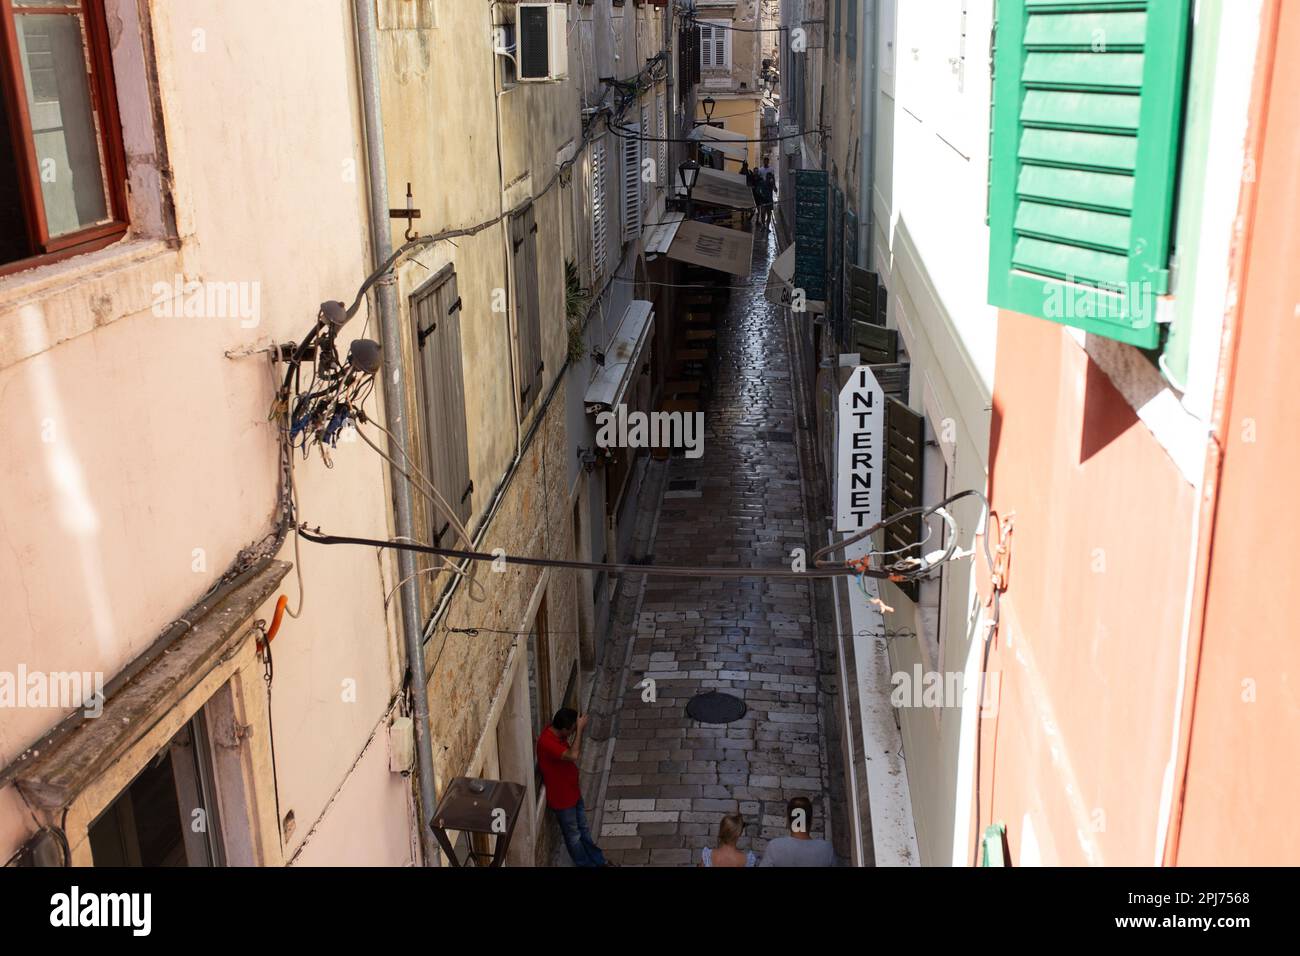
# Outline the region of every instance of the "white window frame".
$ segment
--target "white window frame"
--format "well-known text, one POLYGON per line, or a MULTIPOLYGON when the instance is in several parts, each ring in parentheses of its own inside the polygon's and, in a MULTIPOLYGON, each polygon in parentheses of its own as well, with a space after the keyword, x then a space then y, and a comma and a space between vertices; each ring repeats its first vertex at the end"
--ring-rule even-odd
POLYGON ((700 20, 699 24, 700 30, 700 67, 702 72, 711 70, 715 71, 730 70, 732 66, 732 50, 731 27, 733 20, 700 20), (723 63, 710 62, 716 52, 717 39, 714 34, 720 34, 723 48, 723 63), (710 55, 706 60, 706 53, 710 55))

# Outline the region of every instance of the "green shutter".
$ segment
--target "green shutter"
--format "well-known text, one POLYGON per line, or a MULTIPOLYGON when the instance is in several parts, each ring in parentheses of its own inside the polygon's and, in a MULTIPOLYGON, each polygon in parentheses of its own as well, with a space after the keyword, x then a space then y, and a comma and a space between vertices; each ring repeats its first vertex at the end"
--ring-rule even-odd
POLYGON ((1156 297, 1169 293, 1169 263, 1188 30, 1190 0, 1073 0, 998 0, 991 165, 989 302, 999 307, 1055 321, 1145 348, 1157 346, 1156 297))

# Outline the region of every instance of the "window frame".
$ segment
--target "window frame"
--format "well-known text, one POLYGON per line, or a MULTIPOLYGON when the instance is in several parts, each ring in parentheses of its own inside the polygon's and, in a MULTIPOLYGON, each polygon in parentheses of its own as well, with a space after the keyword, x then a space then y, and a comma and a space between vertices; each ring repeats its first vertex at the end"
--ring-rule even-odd
POLYGON ((99 160, 106 183, 110 220, 60 237, 50 237, 40 182, 40 174, 15 19, 18 13, 11 0, 0 0, 0 44, 4 45, 8 58, 8 70, 0 70, 0 95, 4 98, 14 150, 28 243, 33 254, 0 265, 0 277, 108 246, 125 236, 130 225, 127 189, 127 167, 104 0, 81 0, 78 8, 36 6, 21 9, 22 14, 79 16, 84 21, 90 96, 102 153, 99 160))
POLYGON ((733 68, 733 54, 731 34, 731 27, 734 21, 724 20, 697 20, 699 46, 698 57, 701 74, 708 71, 726 72, 733 68), (710 30, 710 36, 714 33, 721 33, 723 41, 723 63, 709 65, 704 62, 705 51, 716 42, 712 39, 706 42, 705 37, 705 29, 710 30))

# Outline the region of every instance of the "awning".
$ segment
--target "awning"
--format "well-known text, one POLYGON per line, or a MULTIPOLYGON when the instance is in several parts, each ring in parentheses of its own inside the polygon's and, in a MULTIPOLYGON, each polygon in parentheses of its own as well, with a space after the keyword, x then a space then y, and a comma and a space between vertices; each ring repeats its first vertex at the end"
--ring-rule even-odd
POLYGON ((753 233, 712 225, 691 220, 681 224, 676 237, 668 253, 670 258, 687 263, 707 267, 742 277, 750 275, 753 244, 753 233))
POLYGON ((585 393, 584 401, 589 413, 621 404, 640 364, 640 357, 653 331, 653 303, 643 300, 634 300, 629 306, 611 343, 605 353, 604 365, 585 393))
POLYGON ((755 209, 753 194, 746 176, 707 168, 701 168, 691 197, 694 201, 719 205, 745 210, 755 209))
MULTIPOLYGON (((769 272, 765 289, 765 297, 769 302, 789 308, 793 303, 796 250, 795 244, 791 243, 773 262, 769 272)), ((805 299, 805 310, 810 312, 824 313, 824 302, 805 299)))
POLYGON ((666 253, 671 245, 681 224, 685 218, 685 213, 675 212, 666 215, 663 221, 646 228, 643 233, 643 245, 646 256, 666 253))
POLYGON ((746 160, 748 156, 748 149, 747 138, 744 134, 706 125, 702 125, 694 128, 688 135, 688 139, 701 142, 735 160, 746 160))

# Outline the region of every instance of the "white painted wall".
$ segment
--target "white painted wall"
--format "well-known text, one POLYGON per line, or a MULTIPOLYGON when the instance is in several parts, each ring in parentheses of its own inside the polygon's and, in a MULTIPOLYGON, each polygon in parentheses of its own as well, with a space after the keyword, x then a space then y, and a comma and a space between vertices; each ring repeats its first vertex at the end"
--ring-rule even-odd
MULTIPOLYGON (((933 455, 926 492, 930 499, 965 488, 985 489, 996 339, 996 310, 986 304, 988 235, 986 216, 990 81, 988 59, 993 0, 944 0, 923 4, 882 0, 880 18, 875 186, 874 270, 880 272, 889 290, 889 324, 898 328, 912 368, 910 406, 926 414, 939 455, 933 455), (935 478, 941 462, 947 473, 946 486, 935 478)), ((921 862, 941 866, 966 860, 965 809, 968 799, 962 754, 973 738, 972 709, 955 707, 903 709, 902 733, 921 862)), ((916 632, 921 637, 890 641, 890 665, 895 672, 967 672, 980 624, 971 559, 952 563, 943 574, 942 605, 924 613, 891 585, 882 586, 884 600, 897 611, 886 616, 889 629, 916 632)), ((968 500, 957 509, 963 549, 971 547, 982 509, 968 500)), ((938 585, 927 585, 922 604, 939 604, 938 585)))

